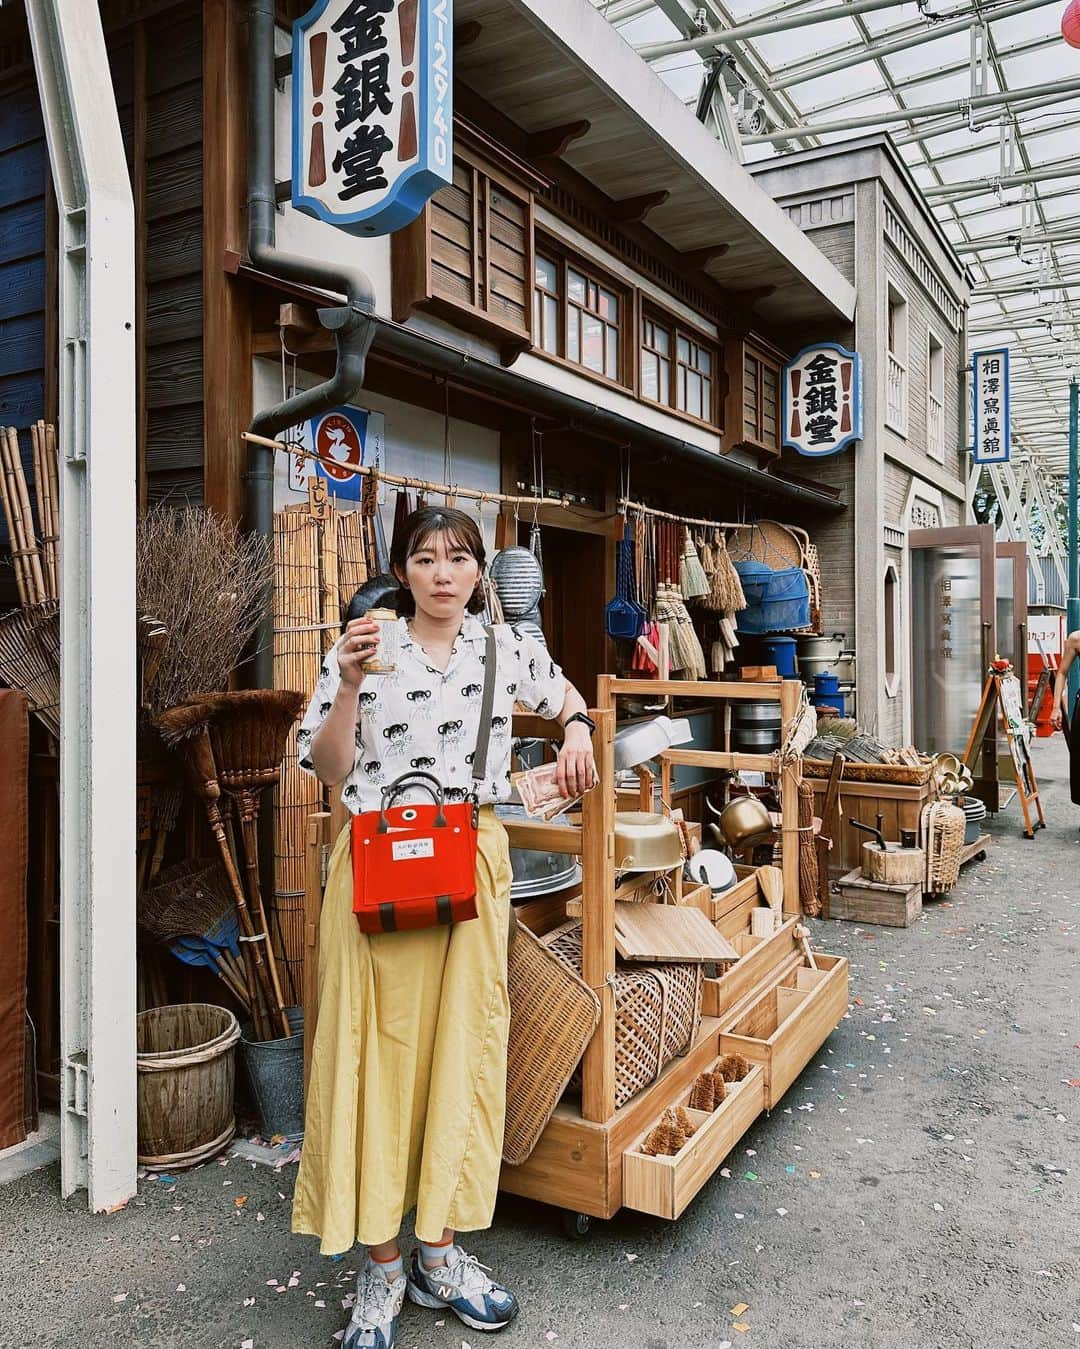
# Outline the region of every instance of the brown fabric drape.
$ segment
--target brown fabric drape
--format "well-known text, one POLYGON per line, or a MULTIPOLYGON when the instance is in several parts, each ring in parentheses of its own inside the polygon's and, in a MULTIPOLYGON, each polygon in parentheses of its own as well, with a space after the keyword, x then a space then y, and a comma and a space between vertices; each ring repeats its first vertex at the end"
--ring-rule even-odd
POLYGON ((0 1149, 22 1142, 26 1136, 25 1115, 27 932, 26 894, 28 809, 28 703, 23 693, 11 690, 0 690, 0 751, 3 755, 4 771, 0 775, 0 857, 5 862, 0 868, 0 1149))

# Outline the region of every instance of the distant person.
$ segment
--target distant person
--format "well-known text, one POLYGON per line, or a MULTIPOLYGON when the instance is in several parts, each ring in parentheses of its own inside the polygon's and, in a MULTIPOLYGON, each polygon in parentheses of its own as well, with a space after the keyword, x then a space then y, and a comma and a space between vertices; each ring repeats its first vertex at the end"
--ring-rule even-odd
POLYGON ((1080 653, 1080 629, 1069 634, 1065 641, 1062 659, 1055 676, 1051 722, 1054 729, 1064 729, 1070 752, 1070 793, 1073 804, 1080 805, 1080 711, 1080 692, 1075 700, 1070 717, 1066 704, 1068 673, 1073 662, 1080 653))

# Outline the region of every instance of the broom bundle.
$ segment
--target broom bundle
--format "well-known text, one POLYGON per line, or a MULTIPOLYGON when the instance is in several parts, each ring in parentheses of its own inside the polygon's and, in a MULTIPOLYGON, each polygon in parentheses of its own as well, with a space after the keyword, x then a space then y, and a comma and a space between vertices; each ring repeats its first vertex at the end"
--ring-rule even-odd
POLYGON ((670 585, 657 585, 655 618, 662 630, 666 628, 670 669, 684 671, 689 679, 704 679, 706 674, 704 655, 691 618, 678 590, 670 585))
POLYGON ((164 740, 178 748, 206 808, 209 824, 217 842, 242 931, 249 999, 258 1034, 269 1039, 271 1025, 278 1024, 286 1036, 291 1035, 259 881, 258 820, 261 791, 279 782, 280 766, 289 732, 306 699, 303 693, 285 690, 254 690, 206 695, 199 700, 169 710, 156 719, 164 740), (240 878, 218 802, 222 791, 234 799, 240 819, 246 887, 240 878), (264 1000, 266 1012, 263 1016, 259 997, 264 1000))
POLYGON ((712 611, 726 614, 740 611, 747 606, 738 573, 727 549, 723 532, 716 530, 713 537, 712 556, 713 565, 709 576, 710 586, 708 593, 701 600, 702 607, 712 611))
POLYGON ((177 864, 162 872, 157 884, 140 895, 137 913, 137 925, 144 935, 158 943, 167 944, 186 938, 198 938, 211 951, 219 976, 234 996, 245 1006, 249 1006, 243 968, 234 950, 225 949, 220 934, 232 919, 235 934, 234 910, 227 879, 219 863, 205 859, 192 859, 177 864))
POLYGON ((679 566, 679 589, 685 601, 700 599, 708 595, 710 590, 710 583, 700 560, 689 530, 684 530, 683 548, 679 566))
POLYGON ((273 565, 269 541, 240 531, 237 526, 202 508, 175 510, 160 505, 150 510, 139 524, 137 536, 137 585, 138 613, 151 616, 167 634, 150 680, 144 679, 144 696, 154 716, 198 696, 203 690, 227 687, 230 675, 243 661, 249 642, 268 607, 273 565))

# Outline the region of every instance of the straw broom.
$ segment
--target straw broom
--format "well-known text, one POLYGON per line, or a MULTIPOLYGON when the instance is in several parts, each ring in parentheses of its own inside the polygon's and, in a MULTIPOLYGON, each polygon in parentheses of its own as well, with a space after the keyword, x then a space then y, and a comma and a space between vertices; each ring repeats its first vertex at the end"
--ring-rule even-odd
POLYGON ((261 998, 265 998, 266 1007, 273 1006, 273 992, 263 948, 269 946, 266 931, 257 932, 244 889, 231 852, 220 807, 221 789, 209 735, 207 710, 202 704, 171 709, 157 718, 156 723, 166 743, 174 746, 183 759, 196 794, 203 800, 208 822, 218 848, 241 929, 247 993, 256 1033, 263 1041, 271 1038, 270 1023, 261 998))
POLYGON ((798 787, 798 824, 799 828, 798 869, 800 907, 805 916, 816 917, 820 914, 819 882, 816 846, 813 831, 813 784, 801 780, 798 787))
POLYGON ((703 568, 689 530, 684 530, 683 548, 679 566, 679 588, 684 600, 699 599, 708 595, 710 591, 710 583, 703 568))
POLYGON ((247 881, 246 910, 254 927, 248 938, 266 946, 263 985, 268 1004, 287 1035, 291 1034, 282 994, 276 960, 268 938, 268 925, 259 881, 257 827, 262 790, 277 785, 287 736, 306 698, 304 693, 281 690, 251 690, 207 695, 200 700, 172 710, 159 720, 160 725, 168 720, 167 737, 187 745, 186 734, 205 735, 219 788, 233 799, 239 816, 247 881))
MULTIPOLYGON (((220 865, 212 861, 193 859, 175 865, 163 873, 157 885, 142 894, 138 902, 137 923, 141 930, 155 941, 166 944, 187 936, 199 937, 211 944, 209 937, 233 907, 220 865)), ((215 956, 219 976, 236 998, 251 1011, 242 970, 231 953, 218 950, 215 956)))

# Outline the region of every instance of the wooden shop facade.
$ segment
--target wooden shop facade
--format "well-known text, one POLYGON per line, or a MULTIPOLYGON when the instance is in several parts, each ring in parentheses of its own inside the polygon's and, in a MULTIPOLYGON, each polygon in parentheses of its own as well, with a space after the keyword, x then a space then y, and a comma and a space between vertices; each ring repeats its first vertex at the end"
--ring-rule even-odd
MULTIPOLYGON (((414 223, 388 237, 361 240, 295 211, 288 201, 289 24, 308 6, 290 0, 277 8, 276 247, 296 255, 337 259, 367 272, 375 292, 374 339, 351 406, 367 414, 370 447, 383 474, 452 488, 448 495, 478 515, 489 550, 541 534, 545 583, 541 626, 570 679, 614 718, 619 687, 597 681, 628 673, 625 655, 605 633, 604 607, 615 591, 621 501, 643 502, 680 518, 734 523, 771 518, 813 535, 844 514, 851 501, 781 452, 780 382, 783 363, 810 343, 840 334, 854 317, 855 288, 626 46, 586 0, 578 6, 460 0, 455 6, 453 185, 437 193, 414 223), (501 497, 535 498, 534 506, 509 506, 501 497), (587 67, 568 53, 589 51, 587 67)), ((245 0, 102 0, 101 10, 136 209, 137 474, 141 506, 194 503, 243 521, 249 447, 242 437, 258 413, 331 376, 334 346, 316 314, 333 299, 316 287, 253 265, 247 243, 249 120, 247 27, 245 0)), ((0 13, 0 311, 0 425, 57 421, 55 208, 25 20, 18 4, 0 13)), ((38 1082, 46 1098, 58 1090, 56 881, 45 823, 31 874, 30 1004, 38 1030, 38 1082)), ((840 962, 805 974, 795 931, 798 893, 789 879, 783 935, 758 962, 769 977, 773 1021, 784 999, 818 1009, 813 1034, 826 1034, 842 1011, 840 962)), ((611 1140, 613 1021, 585 1066, 589 1111, 604 1128, 605 1169, 586 1211, 606 1215, 627 1184, 654 1185, 650 1166, 621 1172, 611 1140)), ((720 1032, 769 1039, 744 979, 706 996, 711 1042, 701 1042, 676 1084, 721 1049, 720 1032)), ((688 814, 699 819, 705 786, 736 763, 730 753, 676 766, 688 814)), ((274 458, 277 522, 310 510, 284 451, 274 458)), ((305 857, 301 843, 279 859, 278 898, 302 909, 305 857)), ((321 598, 300 618, 279 591, 279 656, 291 632, 332 622, 321 598)), ((752 884, 727 916, 732 941, 747 927, 752 884)), ((780 1093, 766 1066, 747 1091, 768 1105, 780 1093)), ((586 933, 587 962, 606 961, 607 929, 586 933)), ((278 803, 299 822, 317 802, 300 795, 278 803)), ((618 1149, 646 1122, 640 1109, 618 1127, 618 1149)), ((610 889, 607 862, 588 862, 589 884, 610 889)), ((39 786, 55 773, 55 760, 32 755, 39 786)), ((396 495, 384 487, 379 503, 389 531, 396 495)), ((343 565, 334 595, 339 610, 350 596, 343 565)), ((713 716, 705 694, 681 706, 713 716)), ((291 956, 298 999, 303 949, 291 956)), ((708 1147, 718 1157, 725 1136, 717 1126, 708 1147)), ((668 1196, 652 1212, 681 1207, 668 1196)))

